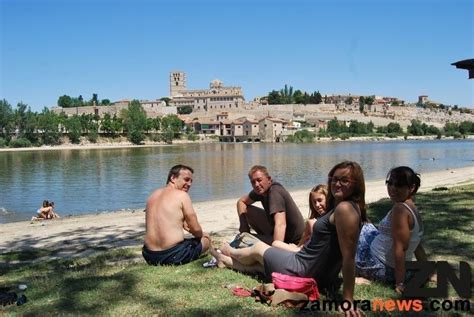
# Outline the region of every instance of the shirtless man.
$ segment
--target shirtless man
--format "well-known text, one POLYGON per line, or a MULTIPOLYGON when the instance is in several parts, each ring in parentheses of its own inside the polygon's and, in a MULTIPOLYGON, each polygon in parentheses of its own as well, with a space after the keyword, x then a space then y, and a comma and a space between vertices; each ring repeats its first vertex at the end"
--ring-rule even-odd
POLYGON ((250 193, 243 196, 237 201, 237 210, 240 222, 239 233, 250 232, 250 227, 256 231, 256 237, 267 244, 272 245, 273 241, 280 241, 297 244, 301 238, 305 228, 304 221, 301 213, 287 190, 279 182, 274 182, 270 176, 265 166, 255 165, 249 171, 248 176, 253 189, 250 193), (252 205, 255 201, 262 201, 263 209, 252 205))
POLYGON ((188 192, 192 184, 193 176, 193 169, 184 165, 177 165, 172 167, 168 175, 167 184, 165 187, 155 190, 148 199, 146 207, 146 234, 142 254, 148 264, 153 265, 178 265, 187 263, 196 260, 200 255, 208 250, 210 243, 210 239, 209 235, 203 232, 196 215, 188 192), (185 239, 183 229, 192 234, 194 238, 185 239))

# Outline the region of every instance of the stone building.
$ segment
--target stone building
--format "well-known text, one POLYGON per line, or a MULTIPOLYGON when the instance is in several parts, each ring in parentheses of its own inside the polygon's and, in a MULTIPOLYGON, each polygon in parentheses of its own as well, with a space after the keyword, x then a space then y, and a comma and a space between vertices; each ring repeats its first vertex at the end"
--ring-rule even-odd
MULTIPOLYGON (((62 113, 69 117, 69 116, 86 114, 86 115, 90 114, 97 115, 102 118, 106 113, 112 116, 117 115, 115 116, 120 117, 123 110, 128 108, 131 101, 129 100, 121 100, 111 104, 107 106, 87 106, 66 108, 58 107, 52 107, 51 110, 57 114, 62 113)), ((140 100, 140 103, 146 113, 147 117, 152 118, 173 114, 177 114, 177 107, 167 106, 165 102, 160 100, 140 100)))
POLYGON ((183 72, 172 72, 170 75, 170 96, 171 100, 169 104, 178 108, 189 106, 191 107, 193 112, 218 112, 231 110, 236 111, 244 108, 245 99, 244 98, 241 87, 226 87, 220 80, 216 79, 211 82, 209 89, 189 90, 186 87, 186 74, 183 72))

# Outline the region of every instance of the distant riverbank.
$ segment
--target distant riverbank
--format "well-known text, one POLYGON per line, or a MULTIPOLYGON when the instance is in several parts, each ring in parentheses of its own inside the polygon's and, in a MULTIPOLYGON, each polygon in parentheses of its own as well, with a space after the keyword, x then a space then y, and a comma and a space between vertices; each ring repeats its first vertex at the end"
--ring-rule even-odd
MULTIPOLYGON (((117 141, 112 141, 105 139, 97 143, 91 143, 87 141, 79 144, 66 143, 52 146, 50 145, 45 145, 37 147, 13 148, 0 148, 0 152, 31 151, 71 150, 84 150, 107 149, 134 148, 140 148, 177 145, 203 143, 230 143, 228 142, 220 142, 214 139, 208 138, 194 141, 184 140, 173 140, 173 144, 168 144, 161 142, 146 141, 140 145, 135 145, 125 139, 127 138, 122 138, 117 141)), ((384 136, 361 136, 353 137, 343 140, 339 138, 323 137, 316 137, 313 143, 338 142, 365 141, 369 142, 384 141, 418 140, 436 140, 437 136, 432 135, 428 136, 407 136, 407 138, 400 136, 392 138, 384 136)), ((441 140, 453 140, 453 137, 442 137, 441 140)), ((464 139, 474 139, 474 135, 467 135, 464 139)))

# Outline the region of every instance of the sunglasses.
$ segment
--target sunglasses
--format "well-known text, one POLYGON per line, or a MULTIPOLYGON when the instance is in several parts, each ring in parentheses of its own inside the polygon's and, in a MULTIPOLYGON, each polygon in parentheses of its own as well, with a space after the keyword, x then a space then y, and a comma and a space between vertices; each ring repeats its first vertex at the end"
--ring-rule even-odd
POLYGON ((389 180, 386 180, 385 182, 386 186, 402 187, 407 186, 409 185, 402 183, 389 180))
POLYGON ((329 177, 328 180, 330 183, 335 185, 336 184, 339 182, 342 186, 347 186, 351 183, 355 181, 354 180, 350 178, 346 177, 329 177))

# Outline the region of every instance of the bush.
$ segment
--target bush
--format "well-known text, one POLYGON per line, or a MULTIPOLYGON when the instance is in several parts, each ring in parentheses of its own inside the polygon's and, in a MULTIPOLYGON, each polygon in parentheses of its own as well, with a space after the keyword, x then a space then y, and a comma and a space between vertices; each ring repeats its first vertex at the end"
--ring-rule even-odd
POLYGON ((195 141, 199 139, 199 138, 196 133, 192 132, 188 134, 187 135, 187 140, 195 142, 193 141, 195 141))
POLYGON ((20 148, 31 147, 32 145, 32 144, 28 139, 22 138, 17 138, 19 139, 14 139, 10 141, 9 146, 12 148, 20 148))
POLYGON ((395 138, 399 135, 396 133, 388 133, 385 135, 389 138, 395 138))
POLYGON ((88 137, 89 142, 94 143, 96 143, 98 139, 98 132, 95 130, 91 130, 88 134, 87 139, 88 137))
POLYGON ((4 148, 7 147, 7 143, 5 139, 1 138, 0 139, 0 148, 4 148))
POLYGON ((145 139, 145 135, 142 130, 136 129, 132 129, 134 130, 129 131, 127 136, 128 140, 134 144, 139 145, 145 139))
POLYGON ((149 140, 153 142, 161 142, 162 140, 162 138, 160 134, 155 133, 148 135, 149 140))
POLYGON ((302 130, 298 131, 292 136, 288 136, 288 139, 287 137, 286 142, 295 143, 311 143, 313 142, 316 135, 314 135, 316 134, 305 129, 302 130))
POLYGON ((458 139, 462 138, 462 134, 459 132, 457 131, 452 134, 452 135, 454 139, 458 139))
POLYGON ((339 136, 340 139, 342 140, 346 140, 350 138, 350 134, 346 133, 341 133, 339 136))

